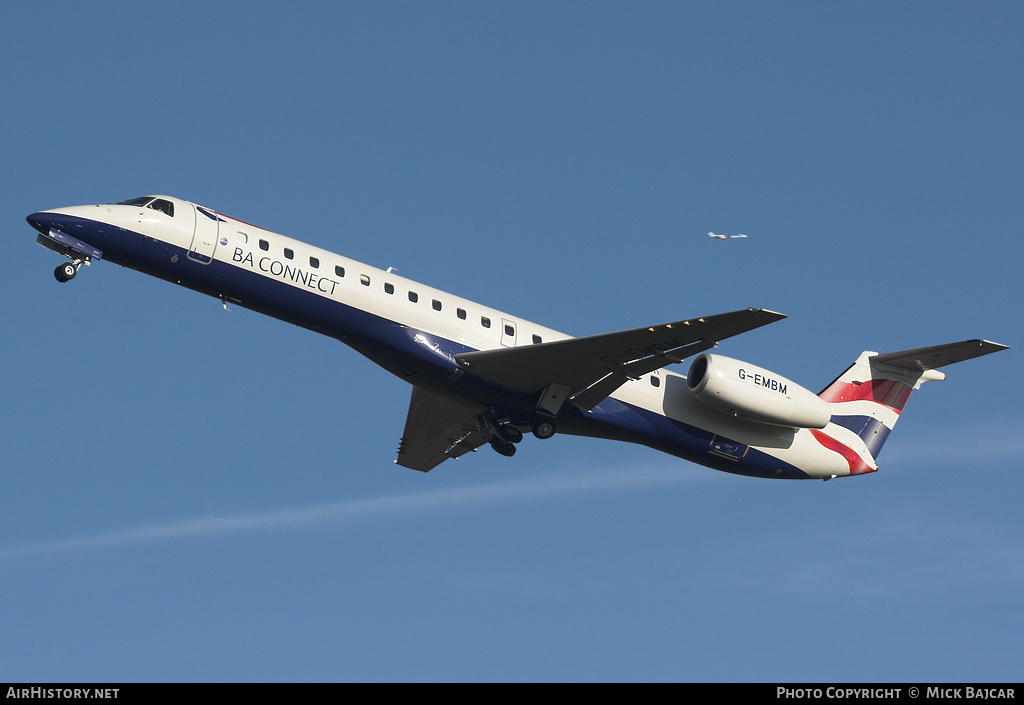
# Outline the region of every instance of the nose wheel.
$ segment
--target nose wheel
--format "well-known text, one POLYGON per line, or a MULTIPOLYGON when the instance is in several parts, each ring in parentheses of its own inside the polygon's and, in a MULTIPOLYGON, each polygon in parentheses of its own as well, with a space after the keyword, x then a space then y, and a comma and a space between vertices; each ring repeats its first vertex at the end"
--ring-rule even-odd
POLYGON ((75 277, 77 273, 79 264, 70 262, 58 266, 54 271, 54 275, 57 281, 63 283, 69 281, 75 277))

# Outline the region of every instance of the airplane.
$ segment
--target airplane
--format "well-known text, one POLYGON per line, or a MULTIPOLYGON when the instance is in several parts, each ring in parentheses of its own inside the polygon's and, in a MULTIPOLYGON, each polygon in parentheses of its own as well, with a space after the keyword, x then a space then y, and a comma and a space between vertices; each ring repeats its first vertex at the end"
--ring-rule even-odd
POLYGON ((82 266, 106 260, 234 304, 337 339, 412 385, 411 399, 395 463, 423 472, 488 444, 502 456, 513 456, 526 431, 543 440, 561 433, 637 443, 718 470, 751 477, 824 480, 876 472, 878 455, 912 391, 927 381, 945 379, 940 367, 1008 348, 980 339, 884 354, 866 351, 818 395, 769 370, 710 351, 725 339, 780 320, 785 315, 758 307, 583 337, 573 337, 231 217, 207 207, 168 196, 145 196, 115 203, 58 208, 27 215, 41 245, 69 259, 53 272, 58 282, 73 280, 82 266), (693 357, 686 375, 666 369, 693 357))
POLYGON ((710 231, 707 233, 709 237, 715 238, 723 240, 730 239, 747 238, 748 236, 744 234, 735 234, 731 233, 721 234, 716 234, 710 231))

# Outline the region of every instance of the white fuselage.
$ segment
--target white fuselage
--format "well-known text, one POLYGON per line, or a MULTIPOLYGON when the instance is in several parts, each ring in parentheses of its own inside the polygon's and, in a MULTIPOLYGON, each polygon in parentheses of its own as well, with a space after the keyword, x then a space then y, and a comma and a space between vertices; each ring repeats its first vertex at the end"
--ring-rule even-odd
MULTIPOLYGON (((461 395, 456 382, 449 382, 454 353, 533 345, 571 338, 563 333, 219 213, 179 199, 160 197, 173 205, 173 215, 142 206, 124 205, 77 206, 33 214, 29 219, 37 229, 53 227, 103 250, 103 258, 335 337, 414 384, 440 394, 461 395)), ((818 442, 808 430, 754 423, 712 410, 687 391, 685 376, 662 369, 625 383, 592 412, 573 411, 565 432, 638 442, 721 470, 765 477, 833 477, 851 474, 848 459, 818 442), (619 422, 627 413, 632 416, 624 426, 619 422)), ((855 434, 832 426, 825 430, 871 462, 855 434)), ((467 395, 478 403, 486 402, 485 391, 474 390, 467 395)))

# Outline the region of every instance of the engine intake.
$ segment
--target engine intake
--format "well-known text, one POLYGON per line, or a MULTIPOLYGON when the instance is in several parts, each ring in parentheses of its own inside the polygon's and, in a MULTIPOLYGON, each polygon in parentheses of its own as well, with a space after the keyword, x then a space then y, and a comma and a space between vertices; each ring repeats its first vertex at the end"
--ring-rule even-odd
POLYGON ((715 354, 700 354, 691 364, 687 377, 688 387, 697 399, 722 413, 756 422, 793 428, 825 428, 831 417, 831 406, 808 390, 770 371, 730 358, 715 354))

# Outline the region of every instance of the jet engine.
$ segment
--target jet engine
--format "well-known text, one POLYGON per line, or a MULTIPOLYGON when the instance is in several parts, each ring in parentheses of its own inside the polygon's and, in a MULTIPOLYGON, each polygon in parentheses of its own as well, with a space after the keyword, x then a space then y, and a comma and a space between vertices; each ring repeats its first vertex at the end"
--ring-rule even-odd
POLYGON ((695 397, 712 408, 728 415, 766 424, 795 428, 825 428, 831 417, 831 406, 808 390, 774 373, 738 360, 715 354, 700 354, 691 364, 687 377, 688 387, 695 397))

